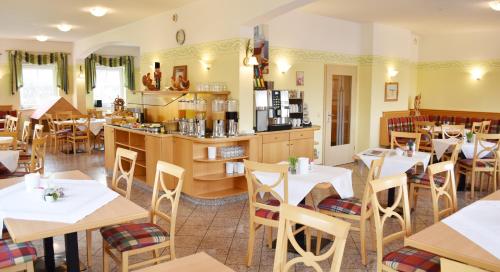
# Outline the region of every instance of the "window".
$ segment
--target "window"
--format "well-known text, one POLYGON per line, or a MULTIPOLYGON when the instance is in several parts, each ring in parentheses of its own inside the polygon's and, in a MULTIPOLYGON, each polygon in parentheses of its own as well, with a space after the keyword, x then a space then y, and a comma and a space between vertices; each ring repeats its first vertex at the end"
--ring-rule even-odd
POLYGON ((23 70, 23 86, 20 90, 20 104, 22 108, 34 108, 58 97, 58 93, 56 79, 56 64, 45 65, 23 64, 22 68, 23 70))
POLYGON ((114 67, 96 66, 96 86, 93 91, 93 100, 102 100, 103 107, 112 107, 114 101, 116 97, 120 97, 125 99, 124 76, 124 71, 123 67, 114 67))

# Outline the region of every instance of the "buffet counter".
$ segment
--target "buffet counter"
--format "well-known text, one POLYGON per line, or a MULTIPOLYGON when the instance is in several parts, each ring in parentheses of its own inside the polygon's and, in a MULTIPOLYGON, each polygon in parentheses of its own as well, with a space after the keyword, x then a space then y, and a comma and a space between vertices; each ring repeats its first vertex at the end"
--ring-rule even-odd
MULTIPOLYGON (((169 162, 183 167, 186 171, 183 192, 192 197, 204 199, 217 199, 229 196, 239 195, 246 192, 246 180, 244 174, 226 174, 226 162, 240 162, 245 159, 269 163, 274 163, 285 160, 290 156, 314 158, 314 130, 320 130, 318 126, 307 128, 268 132, 264 132, 251 135, 223 138, 199 138, 176 134, 168 134, 156 133, 110 125, 105 125, 105 166, 108 173, 112 171, 114 165, 115 153, 116 148, 124 148, 138 152, 134 178, 150 186, 154 184, 156 164, 158 160, 169 162), (243 154, 224 158, 218 154, 215 159, 208 159, 207 154, 208 147, 214 147, 218 150, 222 147, 233 147, 234 145, 243 149, 243 154)), ((175 188, 175 181, 169 176, 167 182, 167 187, 175 188)))

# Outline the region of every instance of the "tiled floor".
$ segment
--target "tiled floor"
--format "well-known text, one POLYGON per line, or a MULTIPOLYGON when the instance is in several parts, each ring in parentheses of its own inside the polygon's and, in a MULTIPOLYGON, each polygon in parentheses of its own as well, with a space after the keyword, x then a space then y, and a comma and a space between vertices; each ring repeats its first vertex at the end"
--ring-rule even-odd
MULTIPOLYGON (((245 262, 248 232, 248 205, 246 201, 237 202, 220 206, 210 206, 196 205, 181 198, 177 219, 176 250, 177 257, 189 255, 197 252, 204 251, 237 271, 272 271, 274 256, 274 250, 268 248, 263 240, 263 232, 262 228, 258 230, 254 254, 253 265, 247 269, 245 262)), ((103 151, 96 151, 92 155, 84 154, 71 155, 61 154, 49 154, 46 164, 46 171, 52 172, 78 169, 98 180, 105 180, 103 151)), ((366 267, 362 265, 359 250, 359 233, 351 232, 347 242, 342 265, 342 271, 374 271, 376 254, 373 250, 368 253, 369 263, 366 267)), ((412 224, 417 231, 422 229, 432 223, 432 210, 430 204, 430 196, 428 192, 424 192, 420 198, 417 210, 412 215, 412 224)), ((359 198, 364 190, 366 170, 357 164, 351 164, 343 166, 353 170, 353 183, 355 194, 359 198)), ((94 262, 92 271, 102 271, 102 266, 101 238, 99 232, 94 232, 93 258, 94 262)), ((135 185, 132 194, 132 201, 146 208, 150 207, 151 192, 135 185)), ((83 263, 86 259, 85 233, 79 233, 80 258, 83 263)), ((316 202, 329 193, 317 190, 312 193, 312 200, 316 202)), ((61 237, 56 237, 56 251, 63 251, 64 244, 61 237)), ((464 193, 459 193, 459 206, 464 207, 464 193)), ((40 241, 37 240, 38 254, 43 255, 40 241)), ((398 243, 387 249, 395 249, 403 243, 398 243)), ((297 267, 295 271, 308 271, 303 267, 297 267)), ((145 254, 142 258, 147 258, 152 255, 145 254)), ((112 269, 116 271, 114 264, 112 269)), ((328 266, 327 262, 323 265, 328 266)))

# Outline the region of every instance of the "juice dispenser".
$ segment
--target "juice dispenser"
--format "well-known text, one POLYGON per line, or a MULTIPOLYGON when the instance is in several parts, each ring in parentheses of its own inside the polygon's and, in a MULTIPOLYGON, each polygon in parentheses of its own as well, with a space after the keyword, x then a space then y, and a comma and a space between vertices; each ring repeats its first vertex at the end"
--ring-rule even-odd
POLYGON ((227 109, 226 113, 227 127, 228 136, 237 136, 238 134, 238 101, 236 100, 229 100, 225 103, 227 103, 227 109))
POLYGON ((226 136, 225 129, 225 112, 226 114, 225 104, 226 104, 224 100, 223 100, 216 99, 212 101, 212 109, 213 129, 213 133, 212 137, 217 138, 221 138, 226 136))

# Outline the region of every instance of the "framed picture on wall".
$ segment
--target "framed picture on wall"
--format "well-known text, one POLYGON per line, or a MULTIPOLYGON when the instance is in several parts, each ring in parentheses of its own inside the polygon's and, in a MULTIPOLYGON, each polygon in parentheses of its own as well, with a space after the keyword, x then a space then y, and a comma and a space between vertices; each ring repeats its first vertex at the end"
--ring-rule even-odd
POLYGON ((398 82, 386 82, 385 85, 385 97, 384 101, 387 102, 391 102, 398 101, 399 87, 399 86, 398 82))
POLYGON ((304 86, 304 71, 296 71, 296 86, 304 86))
POLYGON ((172 76, 176 82, 184 81, 187 80, 187 65, 182 65, 184 66, 174 66, 173 69, 173 74, 172 76))

